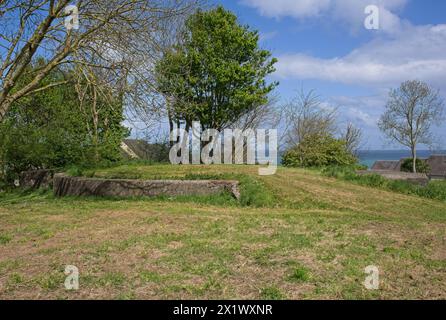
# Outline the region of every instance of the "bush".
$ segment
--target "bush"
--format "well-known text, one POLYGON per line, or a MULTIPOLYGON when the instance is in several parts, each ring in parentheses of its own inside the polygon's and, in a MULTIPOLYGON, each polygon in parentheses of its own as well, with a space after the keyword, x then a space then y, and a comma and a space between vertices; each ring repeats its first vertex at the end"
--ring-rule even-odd
MULTIPOLYGON (((87 103, 81 107, 78 101, 76 90, 73 84, 67 84, 54 87, 28 96, 15 102, 8 111, 5 117, 0 124, 0 172, 4 173, 3 179, 10 182, 17 178, 20 172, 35 169, 64 168, 72 165, 95 166, 118 161, 121 157, 120 145, 123 138, 128 134, 128 130, 122 126, 123 114, 122 102, 117 98, 110 101, 103 98, 98 99, 96 106, 100 110, 95 127, 89 108, 91 106, 87 103)), ((56 70, 43 80, 42 85, 63 79, 63 73, 56 70)), ((30 75, 39 67, 39 62, 37 62, 27 70, 30 75)))
POLYGON ((333 137, 329 135, 310 135, 298 144, 298 146, 291 149, 286 152, 283 158, 283 165, 290 167, 320 167, 336 165, 341 166, 347 166, 355 164, 357 160, 347 149, 345 141, 333 137))
MULTIPOLYGON (((430 172, 430 168, 426 161, 419 159, 417 159, 416 162, 416 169, 418 173, 428 173, 430 172)), ((413 172, 413 158, 409 158, 404 160, 401 165, 401 171, 406 172, 413 172)))
POLYGON ((417 194, 423 197, 429 198, 432 199, 445 200, 446 202, 446 181, 431 181, 428 185, 427 187, 417 190, 417 194))

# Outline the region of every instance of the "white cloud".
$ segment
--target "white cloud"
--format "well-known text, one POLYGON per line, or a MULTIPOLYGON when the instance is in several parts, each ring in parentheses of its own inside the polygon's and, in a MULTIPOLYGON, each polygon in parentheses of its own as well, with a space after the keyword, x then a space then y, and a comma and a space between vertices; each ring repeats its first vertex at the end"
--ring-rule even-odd
POLYGON ((302 0, 298 1, 294 0, 277 0, 273 1, 269 0, 242 0, 242 3, 251 7, 258 9, 261 15, 278 18, 280 17, 289 16, 299 18, 316 16, 320 14, 329 8, 331 0, 302 0))
MULTIPOLYGON (((340 118, 341 123, 351 122, 365 130, 367 143, 380 149, 383 139, 376 124, 384 110, 388 95, 389 88, 396 87, 405 80, 418 79, 426 82, 440 89, 442 95, 446 98, 446 24, 415 26, 398 16, 398 12, 407 4, 408 0, 316 0, 310 1, 288 0, 240 0, 240 2, 258 10, 261 15, 278 19, 285 17, 290 17, 302 22, 312 19, 318 22, 327 22, 334 28, 348 28, 352 33, 367 32, 373 36, 371 41, 360 46, 343 56, 322 58, 298 52, 279 55, 276 75, 280 78, 286 79, 329 81, 338 84, 361 86, 369 89, 370 96, 333 96, 327 101, 327 105, 339 106, 340 118), (380 8, 380 30, 364 30, 365 7, 374 4, 380 8)), ((437 130, 445 130, 443 126, 437 130)))
POLYGON ((241 0, 242 4, 252 7, 258 10, 261 15, 274 18, 289 17, 299 19, 316 18, 332 19, 341 24, 347 24, 353 31, 363 27, 364 23, 365 15, 364 11, 367 6, 372 4, 377 5, 380 9, 380 17, 381 25, 380 30, 388 32, 393 32, 397 31, 403 23, 394 12, 406 6, 407 0, 306 0, 241 0))
POLYGON ((371 86, 379 88, 385 88, 399 84, 403 81, 416 78, 438 86, 445 86, 446 62, 446 25, 406 27, 405 30, 390 38, 386 37, 378 38, 354 50, 345 56, 328 59, 323 59, 302 54, 292 54, 280 56, 277 68, 277 75, 283 78, 312 79, 325 80, 347 84, 358 84, 371 86))
POLYGON ((356 122, 361 122, 366 125, 370 127, 376 127, 378 120, 378 118, 371 115, 357 108, 349 108, 346 113, 348 117, 352 120, 356 120, 356 122))
POLYGON ((337 96, 331 97, 328 104, 337 106, 341 116, 342 121, 346 122, 350 122, 363 128, 365 127, 376 128, 378 120, 384 109, 386 102, 386 94, 382 94, 369 96, 358 96, 354 97, 344 96, 337 96))
POLYGON ((269 32, 263 33, 262 31, 259 35, 259 39, 261 42, 273 39, 278 35, 278 32, 276 31, 271 31, 273 32, 269 32))

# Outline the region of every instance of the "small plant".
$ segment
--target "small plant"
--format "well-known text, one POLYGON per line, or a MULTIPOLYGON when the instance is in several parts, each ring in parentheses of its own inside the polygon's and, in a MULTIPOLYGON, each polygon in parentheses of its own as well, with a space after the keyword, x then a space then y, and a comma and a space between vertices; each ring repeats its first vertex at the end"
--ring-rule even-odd
POLYGON ((107 286, 119 286, 123 284, 126 280, 126 278, 124 274, 119 272, 107 272, 109 273, 104 274, 99 280, 100 285, 107 286))
POLYGON ((79 177, 83 176, 84 171, 83 168, 82 168, 78 166, 72 166, 66 170, 66 174, 73 177, 79 177))
POLYGON ((281 300, 286 299, 285 295, 280 291, 280 289, 274 286, 270 286, 272 287, 266 287, 261 289, 260 294, 262 299, 269 300, 281 300))
POLYGON ((145 282, 152 282, 157 283, 161 281, 162 280, 162 276, 160 274, 150 271, 145 270, 141 272, 140 273, 140 279, 145 282))
POLYGON ((0 234, 0 245, 6 244, 11 241, 12 238, 10 236, 2 234, 0 234))
POLYGON ((53 272, 48 275, 43 277, 38 280, 38 282, 43 289, 49 290, 53 290, 62 286, 63 286, 64 281, 65 277, 64 273, 60 272, 53 272))
POLYGON ((288 278, 288 280, 298 282, 305 282, 309 280, 310 279, 310 275, 309 271, 306 267, 302 266, 299 266, 295 268, 292 273, 288 278))
POLYGON ((20 284, 24 282, 23 276, 18 273, 12 273, 10 277, 9 278, 9 283, 14 284, 20 284))

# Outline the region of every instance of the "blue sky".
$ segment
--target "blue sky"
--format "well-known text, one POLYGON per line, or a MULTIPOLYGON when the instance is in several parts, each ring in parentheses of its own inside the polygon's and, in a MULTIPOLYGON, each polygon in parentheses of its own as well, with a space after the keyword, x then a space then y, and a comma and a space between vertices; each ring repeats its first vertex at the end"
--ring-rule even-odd
MULTIPOLYGON (((417 79, 425 81, 440 90, 441 95, 446 99, 446 1, 438 0, 215 0, 214 4, 220 4, 237 14, 242 24, 247 24, 261 33, 261 46, 271 51, 279 60, 277 71, 272 78, 281 82, 277 90, 282 102, 292 97, 301 86, 306 90, 315 89, 326 102, 339 107, 341 123, 352 122, 363 129, 366 139, 366 149, 402 149, 398 146, 391 145, 381 136, 376 123, 383 111, 389 89, 397 86, 405 80, 417 79), (364 27, 365 14, 364 10, 367 5, 377 5, 380 10, 380 28, 376 30, 369 30, 364 27)), ((435 129, 438 136, 446 137, 446 124, 435 129)))

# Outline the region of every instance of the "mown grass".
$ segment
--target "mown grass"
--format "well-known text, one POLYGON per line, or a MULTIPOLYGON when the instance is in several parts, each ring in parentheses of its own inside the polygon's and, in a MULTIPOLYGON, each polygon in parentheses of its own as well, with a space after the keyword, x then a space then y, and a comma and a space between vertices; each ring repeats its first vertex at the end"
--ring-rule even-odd
POLYGON ((39 299, 155 299, 316 299, 446 299, 446 260, 444 246, 446 223, 446 206, 444 202, 377 189, 323 176, 316 171, 280 168, 275 176, 257 176, 257 167, 245 166, 124 166, 97 170, 90 176, 126 178, 137 174, 140 178, 173 177, 178 179, 225 178, 237 177, 247 180, 241 186, 248 186, 246 202, 241 204, 230 198, 199 198, 193 197, 116 199, 94 198, 56 198, 45 192, 0 194, 0 234, 6 239, 0 245, 0 299, 26 298, 39 299), (80 273, 80 288, 77 292, 64 290, 65 265, 77 265, 80 273), (363 268, 374 264, 380 269, 380 290, 367 290, 362 284, 366 276, 363 268))
POLYGON ((356 174, 355 169, 350 167, 327 167, 321 171, 323 175, 340 179, 360 185, 367 186, 400 193, 414 195, 431 199, 446 201, 446 181, 439 180, 435 181, 435 180, 429 182, 427 186, 416 185, 406 181, 396 180, 390 180, 376 174, 364 175, 360 175, 356 174))
POLYGON ((183 202, 195 202, 204 204, 252 206, 257 207, 274 207, 278 202, 271 190, 265 187, 264 183, 254 175, 247 175, 239 172, 237 166, 194 166, 193 171, 188 171, 189 166, 152 165, 148 166, 142 166, 136 162, 110 168, 82 170, 78 168, 68 173, 74 176, 83 176, 93 178, 116 179, 134 179, 157 180, 161 179, 174 180, 235 180, 240 182, 240 192, 241 196, 239 201, 235 201, 229 193, 225 193, 215 196, 181 196, 173 198, 171 197, 158 197, 154 199, 172 200, 183 202))

